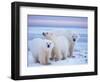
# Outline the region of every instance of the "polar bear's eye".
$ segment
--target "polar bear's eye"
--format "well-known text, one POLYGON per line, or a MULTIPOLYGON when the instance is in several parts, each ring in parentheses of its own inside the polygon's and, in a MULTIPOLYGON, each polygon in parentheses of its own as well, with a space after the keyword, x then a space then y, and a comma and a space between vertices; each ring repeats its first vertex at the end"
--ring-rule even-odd
POLYGON ((71 37, 74 38, 74 36, 71 37))

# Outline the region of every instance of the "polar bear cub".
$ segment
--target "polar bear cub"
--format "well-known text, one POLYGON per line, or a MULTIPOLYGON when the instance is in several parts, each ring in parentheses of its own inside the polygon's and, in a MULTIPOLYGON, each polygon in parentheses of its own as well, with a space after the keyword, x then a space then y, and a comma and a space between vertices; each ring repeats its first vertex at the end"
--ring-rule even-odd
POLYGON ((52 41, 45 39, 38 38, 34 39, 30 41, 29 42, 29 49, 32 53, 33 57, 36 59, 36 63, 38 60, 39 63, 44 65, 49 64, 50 64, 49 61, 49 59, 51 55, 52 50, 54 46, 54 43, 52 41))
POLYGON ((57 60, 66 59, 69 54, 69 50, 68 52, 69 48, 69 42, 66 38, 65 36, 56 36, 55 33, 51 32, 44 32, 42 33, 45 38, 54 42, 54 47, 52 53, 52 59, 55 59, 57 62, 57 60))

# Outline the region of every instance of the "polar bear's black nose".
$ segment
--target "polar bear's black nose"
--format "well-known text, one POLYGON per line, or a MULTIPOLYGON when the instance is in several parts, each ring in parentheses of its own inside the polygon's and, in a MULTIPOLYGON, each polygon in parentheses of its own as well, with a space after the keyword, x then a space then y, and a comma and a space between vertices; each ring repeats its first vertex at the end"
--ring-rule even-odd
POLYGON ((47 48, 50 48, 50 45, 48 43, 47 48))
POLYGON ((74 43, 76 40, 74 37, 73 39, 74 43))

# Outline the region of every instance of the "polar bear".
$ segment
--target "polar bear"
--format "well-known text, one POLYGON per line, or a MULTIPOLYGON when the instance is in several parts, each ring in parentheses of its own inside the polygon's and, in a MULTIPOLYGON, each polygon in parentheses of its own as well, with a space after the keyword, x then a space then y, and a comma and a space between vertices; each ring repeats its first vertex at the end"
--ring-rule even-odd
POLYGON ((35 39, 34 39, 30 41, 29 42, 29 49, 32 53, 33 57, 37 60, 35 61, 38 62, 41 64, 45 65, 50 64, 49 61, 49 59, 51 55, 52 50, 54 46, 54 43, 52 41, 45 39, 37 38, 35 39))
POLYGON ((56 30, 58 31, 53 31, 53 34, 54 32, 56 36, 65 36, 68 41, 69 45, 68 49, 69 47, 69 53, 68 57, 74 57, 73 54, 74 49, 75 45, 79 38, 79 34, 77 30, 77 33, 76 31, 66 30, 61 30, 63 31, 59 30, 61 31, 56 30))
POLYGON ((54 42, 54 47, 52 53, 52 57, 51 55, 52 59, 55 59, 55 61, 63 59, 66 59, 69 54, 69 50, 68 52, 69 48, 68 49, 69 45, 69 42, 66 38, 65 36, 56 36, 55 33, 51 32, 43 32, 42 34, 45 38, 54 42))
POLYGON ((70 45, 69 43, 69 56, 67 57, 74 57, 73 51, 74 52, 75 45, 79 38, 79 33, 74 31, 66 31, 65 36, 69 41, 70 45))

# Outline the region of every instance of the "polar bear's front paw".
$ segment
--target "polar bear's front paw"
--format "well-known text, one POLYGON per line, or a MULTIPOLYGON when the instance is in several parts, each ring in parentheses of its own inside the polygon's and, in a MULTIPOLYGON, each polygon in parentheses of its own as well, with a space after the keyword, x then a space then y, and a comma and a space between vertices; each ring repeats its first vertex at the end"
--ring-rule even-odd
POLYGON ((55 58, 50 58, 50 60, 53 60, 55 58))
POLYGON ((42 65, 50 65, 52 63, 47 62, 49 63, 39 63, 42 65))
POLYGON ((51 65, 51 63, 49 62, 44 64, 42 65, 51 65))
POLYGON ((65 60, 67 58, 63 57, 62 60, 65 60))
POLYGON ((72 58, 75 58, 75 56, 71 55, 66 57, 72 58))
POLYGON ((47 65, 51 65, 50 61, 48 64, 47 62, 47 65))
POLYGON ((55 58, 55 61, 58 61, 59 59, 60 58, 55 58))

